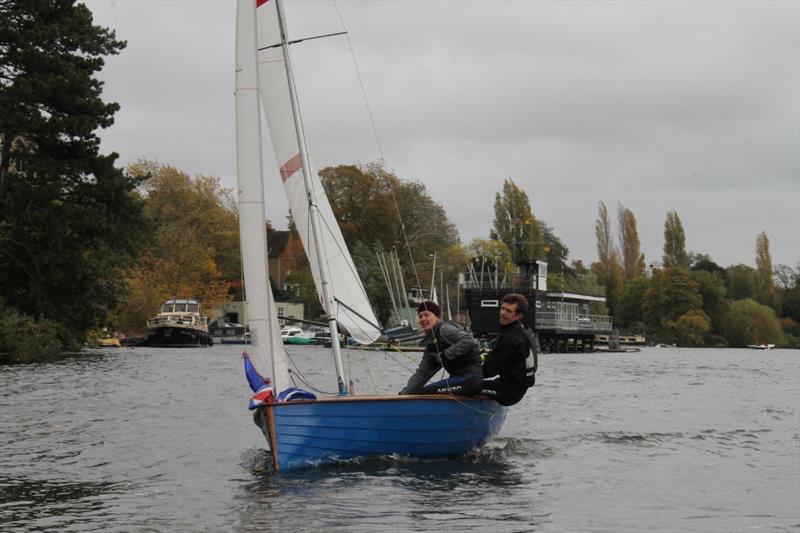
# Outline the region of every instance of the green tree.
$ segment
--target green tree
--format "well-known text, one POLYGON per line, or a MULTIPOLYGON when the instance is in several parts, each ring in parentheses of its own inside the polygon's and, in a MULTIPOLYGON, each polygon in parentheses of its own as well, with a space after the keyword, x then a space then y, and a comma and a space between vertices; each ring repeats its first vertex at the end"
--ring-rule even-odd
POLYGON ((779 265, 776 269, 776 277, 778 281, 778 286, 781 293, 781 316, 790 318, 796 322, 800 322, 800 263, 793 269, 786 265, 779 265))
MULTIPOLYGON (((553 279, 558 281, 551 286, 553 290, 562 290, 563 287, 570 283, 570 279, 575 278, 575 273, 568 262, 569 253, 569 249, 555 233, 553 229, 543 221, 540 222, 544 244, 545 257, 548 267, 548 280, 553 279)), ((550 283, 547 287, 551 287, 550 283)))
POLYGON ((544 258, 544 242, 540 223, 533 215, 527 194, 522 190, 510 179, 504 180, 502 195, 498 192, 495 197, 494 209, 495 215, 491 238, 505 242, 514 257, 515 261, 533 262, 544 258))
POLYGON ((636 218, 631 210, 619 204, 618 210, 619 233, 621 258, 622 262, 624 283, 645 275, 645 259, 640 250, 640 243, 638 235, 636 218))
POLYGON ((759 302, 770 307, 777 312, 780 312, 780 299, 773 280, 773 269, 768 237, 763 231, 757 236, 756 243, 756 259, 755 292, 755 299, 759 302))
POLYGON ((676 323, 680 317, 690 312, 701 310, 702 302, 698 284, 687 270, 678 268, 667 268, 659 270, 650 278, 648 286, 644 294, 643 308, 645 321, 649 333, 662 342, 674 342, 676 323))
POLYGON ((719 274, 722 280, 726 279, 725 269, 715 262, 713 260, 709 255, 705 254, 689 252, 688 254, 689 260, 689 268, 693 271, 703 270, 715 274, 719 274))
POLYGON ((639 277, 625 284, 624 292, 620 300, 618 312, 614 318, 615 325, 629 329, 637 330, 636 333, 641 333, 644 327, 644 296, 648 286, 649 280, 643 277, 639 277))
POLYGON ((618 304, 623 295, 624 275, 619 253, 613 243, 610 218, 606 205, 601 201, 598 206, 598 218, 595 224, 595 231, 597 242, 598 261, 592 264, 591 269, 600 284, 604 286, 609 311, 612 315, 616 315, 618 308, 618 304))
POLYGON ((664 229, 663 265, 667 268, 674 267, 689 268, 689 258, 685 246, 685 236, 682 224, 677 212, 673 210, 667 213, 664 229))
POLYGON ((598 206, 598 218, 595 223, 595 229, 598 258, 597 274, 598 280, 601 284, 605 285, 607 280, 607 276, 610 269, 610 264, 614 248, 611 227, 611 222, 606 205, 601 201, 598 206))
POLYGON ((757 289, 756 271, 751 267, 742 264, 738 264, 727 267, 725 273, 727 284, 728 297, 732 300, 737 300, 751 298, 755 296, 757 289))
POLYGON ((100 325, 125 291, 122 272, 133 263, 145 236, 141 201, 134 192, 140 182, 114 166, 117 154, 101 155, 96 130, 110 126, 119 105, 101 100, 102 82, 93 76, 104 66, 103 56, 118 53, 126 44, 116 39, 113 31, 94 25, 89 8, 68 0, 58 2, 2 0, 0 4, 0 289, 9 307, 37 319, 48 318, 61 322, 79 339, 88 330, 100 325))
POLYGON ((711 330, 711 319, 701 310, 696 309, 690 311, 679 317, 676 321, 667 323, 667 331, 670 332, 666 342, 672 342, 680 346, 685 346, 700 347, 705 346, 705 340, 711 330))
POLYGON ((729 302, 724 282, 720 274, 713 274, 704 270, 691 271, 692 278, 698 283, 698 290, 702 298, 702 310, 711 321, 712 331, 717 336, 713 338, 707 336, 706 345, 713 346, 725 344, 719 336, 722 334, 722 325, 726 319, 729 311, 729 302))
POLYGON ((731 346, 742 347, 751 344, 772 343, 780 346, 785 345, 786 340, 779 321, 774 312, 771 308, 748 298, 733 302, 728 316, 723 327, 724 334, 731 346))

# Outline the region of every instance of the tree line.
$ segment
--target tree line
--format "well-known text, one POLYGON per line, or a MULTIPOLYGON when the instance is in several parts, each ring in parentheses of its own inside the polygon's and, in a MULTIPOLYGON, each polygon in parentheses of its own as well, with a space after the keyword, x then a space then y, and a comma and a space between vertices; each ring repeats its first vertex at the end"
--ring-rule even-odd
POLYGON ((800 346, 800 298, 800 264, 794 269, 783 264, 773 269, 768 236, 762 231, 755 239, 755 268, 740 264, 722 267, 706 254, 687 251, 685 245, 685 232, 678 214, 674 209, 667 212, 664 224, 662 258, 647 268, 640 250, 635 217, 629 209, 618 205, 619 245, 614 247, 608 211, 601 201, 595 226, 597 239, 598 261, 591 266, 604 288, 608 306, 616 325, 628 332, 646 334, 652 341, 688 346, 707 346, 718 347, 768 343, 780 346, 800 346))

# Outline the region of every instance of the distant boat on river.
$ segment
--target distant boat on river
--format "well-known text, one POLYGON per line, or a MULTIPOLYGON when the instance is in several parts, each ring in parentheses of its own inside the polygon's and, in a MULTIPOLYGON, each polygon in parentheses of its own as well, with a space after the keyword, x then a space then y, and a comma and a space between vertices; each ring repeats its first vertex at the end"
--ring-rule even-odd
POLYGON ((770 350, 774 348, 776 346, 773 344, 752 344, 745 346, 749 349, 764 350, 770 350))
POLYGON ((161 307, 160 312, 154 317, 147 321, 147 336, 143 342, 143 346, 158 347, 183 347, 210 346, 214 343, 208 332, 208 318, 201 314, 201 305, 199 301, 194 299, 172 299, 166 301, 161 307))

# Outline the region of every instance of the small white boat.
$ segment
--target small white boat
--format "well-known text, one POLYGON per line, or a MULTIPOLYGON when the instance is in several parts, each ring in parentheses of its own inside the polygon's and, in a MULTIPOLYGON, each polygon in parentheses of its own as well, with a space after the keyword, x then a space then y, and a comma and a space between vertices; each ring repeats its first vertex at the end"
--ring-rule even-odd
POLYGON ((773 344, 752 344, 745 346, 749 349, 766 350, 768 350, 772 349, 776 346, 773 344))
POLYGON ((285 326, 280 333, 282 340, 284 344, 317 344, 313 336, 313 335, 296 326, 285 326))

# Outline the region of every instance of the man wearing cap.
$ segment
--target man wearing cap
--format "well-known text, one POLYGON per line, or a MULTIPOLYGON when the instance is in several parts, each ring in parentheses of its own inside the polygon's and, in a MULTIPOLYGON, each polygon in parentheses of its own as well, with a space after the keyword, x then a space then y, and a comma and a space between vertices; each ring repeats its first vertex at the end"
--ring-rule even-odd
POLYGON ((425 301, 418 306, 419 325, 425 332, 425 348, 421 362, 400 394, 453 394, 470 396, 480 392, 482 385, 482 374, 479 345, 469 332, 454 322, 441 320, 441 309, 435 302, 425 301), (448 372, 449 377, 426 385, 429 379, 442 367, 448 372))

